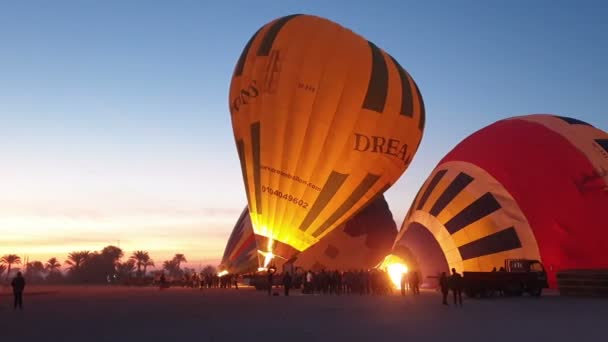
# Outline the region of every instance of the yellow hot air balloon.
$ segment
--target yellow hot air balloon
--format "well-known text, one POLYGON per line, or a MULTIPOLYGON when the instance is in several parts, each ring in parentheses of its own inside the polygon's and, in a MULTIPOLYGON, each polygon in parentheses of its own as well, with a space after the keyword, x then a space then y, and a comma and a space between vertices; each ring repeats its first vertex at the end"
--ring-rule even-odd
POLYGON ((229 102, 234 133, 257 244, 266 266, 275 255, 287 260, 314 244, 391 186, 407 168, 420 143, 424 126, 424 105, 419 89, 410 75, 388 54, 366 39, 331 21, 311 15, 291 15, 274 20, 260 28, 247 43, 236 65, 230 87, 229 102))

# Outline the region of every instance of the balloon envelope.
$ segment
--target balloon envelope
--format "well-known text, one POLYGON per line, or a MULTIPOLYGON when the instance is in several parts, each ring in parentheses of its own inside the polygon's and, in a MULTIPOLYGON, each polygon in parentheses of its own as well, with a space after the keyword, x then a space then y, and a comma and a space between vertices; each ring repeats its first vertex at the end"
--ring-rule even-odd
POLYGON ((350 270, 370 269, 377 265, 390 249, 397 234, 397 227, 386 201, 383 197, 379 197, 342 225, 328 234, 317 243, 297 256, 294 265, 303 269, 316 271, 324 269, 345 271, 350 270))
POLYGON ((460 271, 489 271, 504 265, 505 259, 524 258, 542 260, 548 273, 550 285, 555 286, 556 271, 573 268, 607 268, 608 262, 605 252, 608 242, 608 134, 580 120, 550 115, 529 115, 499 121, 469 136, 444 157, 421 188, 405 220, 394 247, 404 246, 417 254, 417 258, 430 275, 453 267, 460 271))
POLYGON ((227 242, 219 269, 227 271, 232 274, 250 273, 255 271, 258 265, 258 256, 257 249, 249 215, 247 207, 239 217, 227 242))
POLYGON ((390 55, 360 36, 326 19, 307 15, 292 15, 272 21, 257 31, 246 45, 236 65, 231 83, 229 101, 234 134, 242 170, 253 228, 261 250, 288 259, 313 245, 391 186, 407 168, 419 145, 424 127, 424 106, 422 97, 413 79, 390 55))
MULTIPOLYGON (((377 265, 390 250, 397 232, 396 225, 386 202, 382 196, 338 228, 330 233, 315 245, 298 255, 294 262, 294 266, 309 270, 330 269, 335 270, 368 269, 377 265)), ((258 256, 253 230, 246 207, 241 216, 237 222, 226 246, 221 268, 233 273, 249 273, 257 270, 258 256)))

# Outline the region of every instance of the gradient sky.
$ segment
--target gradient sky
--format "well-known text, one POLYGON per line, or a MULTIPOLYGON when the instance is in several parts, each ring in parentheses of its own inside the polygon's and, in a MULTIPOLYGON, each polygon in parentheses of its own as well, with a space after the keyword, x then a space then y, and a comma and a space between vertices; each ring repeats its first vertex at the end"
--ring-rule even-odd
POLYGON ((426 102, 427 122, 422 144, 407 173, 385 195, 399 225, 419 187, 441 157, 463 138, 498 119, 532 113, 552 113, 579 118, 603 129, 608 129, 608 4, 601 1, 451 1, 349 1, 218 1, 2 1, 0 5, 0 254, 16 253, 34 260, 56 256, 63 260, 70 250, 98 250, 109 244, 119 244, 128 254, 137 249, 147 249, 158 263, 178 252, 185 253, 192 266, 219 261, 227 238, 246 201, 229 115, 227 95, 232 71, 241 50, 256 29, 277 17, 295 13, 315 14, 335 21, 370 39, 397 59, 417 81, 426 102))

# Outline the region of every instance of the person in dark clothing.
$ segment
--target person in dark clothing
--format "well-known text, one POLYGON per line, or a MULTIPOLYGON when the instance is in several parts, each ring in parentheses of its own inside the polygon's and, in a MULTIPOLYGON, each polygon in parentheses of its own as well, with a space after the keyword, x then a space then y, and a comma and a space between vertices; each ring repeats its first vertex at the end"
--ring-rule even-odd
POLYGON ((442 273, 439 280, 441 290, 443 298, 442 304, 444 305, 448 305, 447 299, 449 292, 449 283, 448 278, 446 274, 446 272, 442 272, 442 273))
POLYGON ((406 292, 405 286, 406 288, 407 275, 404 271, 401 275, 400 284, 401 295, 404 296, 405 296, 405 290, 406 292))
POLYGON ((453 293, 454 303, 456 305, 460 304, 458 305, 462 306, 462 299, 463 281, 462 276, 458 273, 456 272, 455 268, 452 268, 451 285, 453 293))
POLYGON ((273 277, 273 272, 269 270, 268 275, 268 295, 270 296, 272 295, 273 277))
POLYGON ((167 287, 166 284, 166 278, 163 272, 160 277, 159 284, 159 289, 162 290, 167 287))
POLYGON ((410 277, 410 287, 414 295, 419 295, 420 293, 419 289, 420 281, 419 274, 417 271, 413 271, 410 277))
POLYGON ((292 278, 289 272, 285 272, 285 275, 283 276, 282 283, 283 283, 285 296, 289 296, 289 291, 292 286, 292 278))
POLYGON ((342 292, 342 275, 339 271, 335 270, 334 273, 335 291, 336 295, 340 295, 342 292))
POLYGON ((18 272, 16 277, 12 280, 11 285, 13 289, 14 297, 14 308, 15 310, 18 306, 22 311, 23 307, 23 292, 26 284, 21 272, 18 272))

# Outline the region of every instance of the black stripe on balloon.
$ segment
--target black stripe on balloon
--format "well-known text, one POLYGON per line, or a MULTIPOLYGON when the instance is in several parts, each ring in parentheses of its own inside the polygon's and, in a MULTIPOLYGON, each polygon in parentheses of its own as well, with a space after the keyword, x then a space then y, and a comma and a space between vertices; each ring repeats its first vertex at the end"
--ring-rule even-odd
POLYGON ((501 207, 497 200, 492 194, 488 192, 476 200, 457 214, 444 225, 451 235, 470 225, 487 216, 500 209, 501 207))
POLYGON ((237 141, 237 148, 240 162, 241 166, 242 174, 244 182, 248 203, 252 203, 250 201, 250 192, 247 174, 247 166, 245 154, 245 147, 243 139, 241 139, 237 141))
POLYGON ((466 260, 492 254, 511 250, 523 247, 514 227, 511 227, 506 229, 458 247, 460 253, 463 260, 466 260))
POLYGON ((416 92, 419 99, 420 115, 419 125, 418 126, 420 131, 424 131, 425 121, 425 107, 423 98, 419 89, 416 83, 414 82, 413 82, 415 86, 416 92))
POLYGON ((242 75, 248 53, 255 38, 260 31, 261 29, 260 27, 254 34, 247 43, 242 52, 235 68, 234 76, 238 76, 242 75))
POLYGON ((370 203, 374 201, 379 197, 383 195, 390 187, 393 184, 388 183, 383 186, 375 197, 374 197, 369 201, 370 203))
POLYGON ((427 188, 423 194, 416 208, 416 210, 418 210, 422 209, 429 197, 431 193, 432 193, 439 182, 447 172, 447 170, 439 170, 432 179, 427 188))
POLYGON ((320 213, 326 206, 340 188, 348 176, 348 174, 344 174, 333 171, 328 178, 317 198, 313 204, 310 210, 305 217, 299 227, 300 231, 306 231, 312 222, 317 218, 320 213))
POLYGON ((363 108, 379 112, 383 112, 388 92, 388 71, 385 59, 379 48, 371 42, 368 41, 372 56, 372 66, 371 75, 367 90, 367 93, 363 103, 363 108))
POLYGON ((582 125, 593 126, 588 123, 574 118, 559 116, 554 116, 572 125, 582 125))
POLYGON ((438 216, 441 212, 462 190, 470 183, 474 180, 471 176, 461 172, 457 176, 441 195, 439 197, 431 209, 429 213, 434 216, 438 216))
POLYGON ((364 209, 370 204, 375 201, 380 197, 389 189, 392 184, 388 183, 384 185, 376 195, 368 199, 361 207, 357 212, 353 213, 352 217, 353 216, 355 216, 360 211, 364 209))
POLYGON ((363 210, 369 205, 374 202, 379 198, 389 189, 392 184, 388 183, 387 182, 380 190, 376 195, 368 199, 357 211, 353 212, 350 216, 353 217, 363 210))
POLYGON ((257 56, 268 56, 272 48, 273 43, 282 27, 290 20, 300 15, 301 14, 295 14, 287 16, 281 18, 272 23, 270 27, 266 33, 259 47, 257 52, 257 56))
MULTIPOLYGON (((232 262, 232 266, 236 267, 240 266, 242 267, 236 268, 231 272, 235 272, 239 271, 238 273, 244 272, 248 272, 248 268, 252 268, 254 269, 250 271, 254 271, 256 266, 257 266, 257 258, 251 256, 253 255, 249 254, 241 254, 233 261, 232 262)), ((253 250, 255 249, 250 249, 253 250)))
POLYGON ((608 151, 608 139, 596 139, 595 142, 601 146, 607 153, 608 151))
POLYGON ((222 263, 228 260, 229 255, 233 252, 237 244, 240 240, 243 234, 244 224, 244 219, 249 216, 248 208, 246 207, 244 211, 241 214, 230 236, 223 255, 222 259, 222 263))
POLYGON ((261 167, 261 155, 260 126, 260 122, 256 122, 251 125, 252 150, 253 160, 253 169, 254 183, 256 206, 256 214, 262 214, 261 189, 260 169, 261 167))
POLYGON ((322 234, 332 225, 338 220, 356 204, 370 189, 378 180, 381 176, 368 173, 362 181, 336 211, 312 234, 315 238, 322 234))
POLYGON ((410 216, 412 212, 414 207, 418 200, 421 194, 422 188, 419 188, 419 189, 414 199, 411 204, 409 209, 405 217, 407 217, 406 218, 410 216))
POLYGON ((402 92, 400 114, 409 117, 413 117, 413 102, 412 93, 407 73, 397 61, 391 56, 390 57, 397 69, 400 77, 401 83, 401 88, 402 92))

